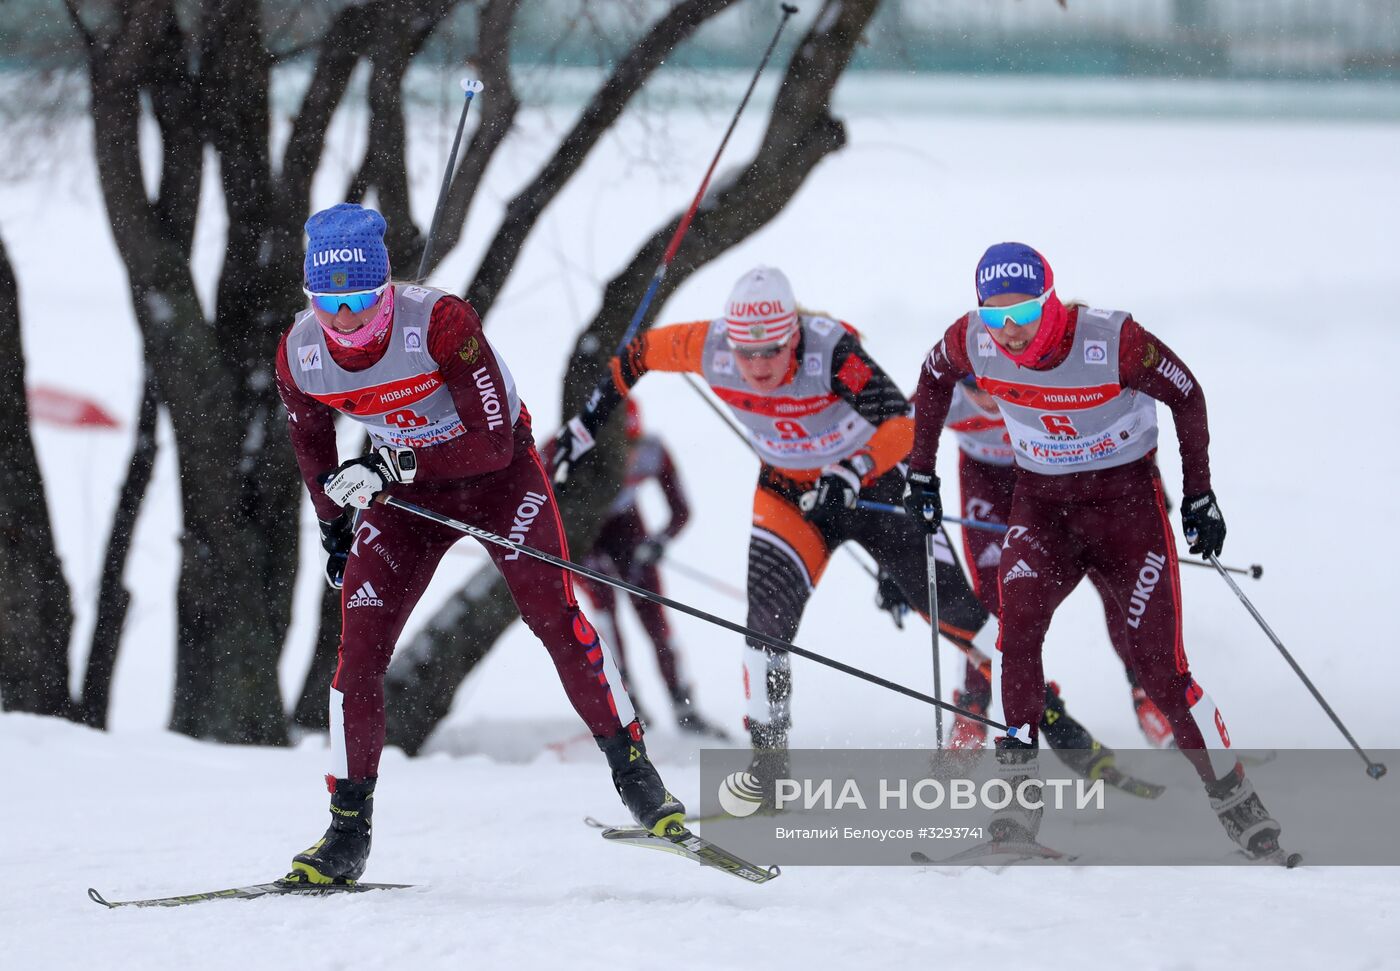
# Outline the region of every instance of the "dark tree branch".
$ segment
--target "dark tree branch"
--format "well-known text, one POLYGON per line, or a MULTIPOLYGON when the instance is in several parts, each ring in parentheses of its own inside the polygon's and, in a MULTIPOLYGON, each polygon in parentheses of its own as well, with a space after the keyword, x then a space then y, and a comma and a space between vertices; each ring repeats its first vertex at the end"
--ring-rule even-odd
MULTIPOLYGON (((511 33, 520 0, 487 0, 478 16, 477 54, 471 59, 485 90, 480 98, 480 120, 466 148, 450 185, 446 204, 428 269, 429 274, 460 240, 471 206, 489 163, 511 129, 519 108, 519 102, 513 89, 510 67, 511 33)), ((421 256, 421 246, 414 256, 415 263, 421 256)))
POLYGON ((203 103, 200 80, 191 73, 190 63, 193 54, 177 20, 173 4, 161 4, 154 15, 160 17, 152 31, 156 39, 147 87, 153 114, 161 132, 162 159, 160 169, 162 175, 154 205, 154 216, 163 228, 163 234, 187 251, 192 247, 202 174, 202 159, 206 134, 206 107, 203 103))
POLYGON ((368 159, 365 159, 348 182, 344 194, 344 201, 358 204, 362 204, 370 187, 370 178, 368 170, 369 164, 368 159))
POLYGON ((412 219, 406 160, 407 136, 402 93, 403 78, 414 56, 454 0, 410 0, 402 4, 385 8, 371 55, 372 65, 368 94, 370 113, 367 153, 362 167, 366 183, 377 189, 377 203, 388 224, 386 240, 393 264, 401 266, 415 265, 420 235, 412 219))
POLYGON ((574 126, 534 180, 507 204, 505 215, 467 291, 467 297, 483 319, 488 315, 539 216, 585 161, 591 149, 616 120, 645 82, 676 48, 707 20, 735 4, 739 0, 683 0, 656 22, 619 63, 603 86, 597 91, 574 126))
POLYGON ((123 575, 135 526, 152 472, 157 452, 155 432, 158 409, 158 398, 154 380, 148 368, 140 407, 133 451, 121 490, 104 557, 95 623, 87 663, 80 708, 81 721, 90 726, 105 729, 107 725, 111 684, 130 596, 123 583, 123 575))
POLYGON ((77 5, 76 0, 63 0, 64 7, 69 19, 85 48, 90 51, 98 42, 97 38, 86 26, 77 5))
POLYGON ((150 82, 149 52, 159 49, 163 9, 159 5, 145 16, 138 16, 124 5, 120 10, 123 29, 106 35, 101 43, 90 49, 89 68, 92 90, 92 112, 96 129, 95 150, 98 172, 118 250, 126 266, 162 264, 164 231, 158 210, 148 198, 142 173, 139 134, 142 89, 150 82))
POLYGON ((376 24, 376 5, 349 6, 339 13, 319 44, 319 53, 307 91, 293 124, 281 167, 281 195, 279 205, 301 213, 305 213, 309 205, 311 183, 324 151, 325 136, 335 111, 342 100, 357 63, 372 41, 376 24))

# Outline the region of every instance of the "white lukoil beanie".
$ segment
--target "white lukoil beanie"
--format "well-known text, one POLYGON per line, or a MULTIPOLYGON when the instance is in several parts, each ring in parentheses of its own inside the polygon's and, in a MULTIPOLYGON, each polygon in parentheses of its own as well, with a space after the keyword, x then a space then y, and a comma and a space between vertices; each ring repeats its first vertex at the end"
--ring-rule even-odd
POLYGON ((751 347, 784 342, 797 330, 797 309, 792 287, 786 276, 776 268, 760 266, 748 271, 735 285, 727 302, 725 316, 729 344, 738 347, 751 347))

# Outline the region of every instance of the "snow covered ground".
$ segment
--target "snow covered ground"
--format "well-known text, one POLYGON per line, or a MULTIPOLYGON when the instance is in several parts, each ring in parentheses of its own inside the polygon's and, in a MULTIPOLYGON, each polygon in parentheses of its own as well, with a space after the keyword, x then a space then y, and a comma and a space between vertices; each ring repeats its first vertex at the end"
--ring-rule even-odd
MULTIPOLYGON (((424 886, 375 898, 223 902, 169 912, 101 911, 82 896, 89 884, 116 898, 206 890, 275 876, 325 825, 322 740, 279 751, 210 746, 165 733, 173 668, 173 601, 179 521, 172 454, 163 450, 127 573, 135 596, 114 686, 113 732, 104 734, 32 717, 0 715, 0 763, 7 767, 0 857, 0 930, 6 967, 462 966, 822 966, 919 960, 963 966, 1028 955, 1096 967, 1390 967, 1400 881, 1392 869, 1111 869, 983 871, 793 868, 771 885, 755 888, 670 858, 606 846, 577 819, 621 816, 599 759, 580 746, 544 747, 577 732, 544 650, 517 628, 473 674, 426 758, 385 755, 370 878, 424 886)), ((1385 608, 1395 582, 1397 456, 1372 429, 1389 407, 1399 340, 1387 302, 1394 287, 1400 128, 1389 123, 1054 116, 880 108, 884 99, 851 95, 850 146, 821 165, 779 221, 687 282, 665 308, 667 321, 713 316, 737 275, 760 261, 783 266, 802 301, 859 325, 878 361, 910 387, 925 348, 972 301, 971 268, 988 242, 1022 238, 1048 254, 1065 296, 1131 310, 1191 363, 1211 402, 1215 486, 1230 527, 1225 561, 1266 566, 1246 590, 1366 747, 1391 745, 1389 697, 1400 666, 1385 608)), ((607 141, 538 227, 487 327, 543 430, 555 427, 564 355, 607 280, 645 234, 687 201, 726 119, 720 110, 682 110, 632 124, 607 141)), ((29 381, 88 393, 130 426, 138 397, 139 346, 93 173, 85 125, 67 138, 77 150, 0 187, 0 227, 20 281, 29 381)), ((1237 746, 1337 746, 1336 732, 1220 580, 1204 569, 1184 576, 1188 649, 1196 676, 1221 705, 1237 746)), ((638 391, 647 422, 674 446, 697 517, 671 555, 741 583, 755 463, 677 379, 652 375, 638 391)), ((76 611, 75 678, 80 678, 107 524, 130 444, 125 433, 39 429, 37 445, 76 611)), ((929 685, 928 631, 896 629, 872 607, 873 584, 841 554, 817 591, 796 642, 920 688, 929 685)), ((794 745, 930 745, 933 721, 925 708, 797 660, 794 745)), ((1046 666, 1078 716, 1110 745, 1133 746, 1138 732, 1091 593, 1080 590, 1062 609, 1048 637, 1046 666)), ((434 279, 460 290, 511 194, 570 119, 564 108, 528 112, 493 167, 465 240, 434 279)), ((739 638, 680 616, 674 621, 705 712, 737 725, 739 638)), ((284 691, 295 698, 309 653, 318 578, 306 574, 282 667, 284 691)), ((695 752, 662 726, 653 745, 670 784, 685 799, 699 795, 695 752)), ((446 147, 431 126, 414 149, 417 204, 426 221, 446 147)), ((467 548, 449 557, 409 625, 412 631, 482 559, 467 548)), ((338 172, 318 182, 317 204, 329 204, 360 151, 348 129, 330 138, 338 172)), ((665 694, 637 627, 627 620, 641 697, 661 710, 665 694)), ((743 605, 677 576, 670 593, 739 620, 743 605)), ((199 273, 210 284, 222 256, 218 206, 200 228, 199 273)), ((741 126, 727 161, 743 160, 761 132, 757 111, 741 126)), ((1180 482, 1170 431, 1161 455, 1168 485, 1180 482)), ((945 679, 959 667, 945 650, 945 679)))

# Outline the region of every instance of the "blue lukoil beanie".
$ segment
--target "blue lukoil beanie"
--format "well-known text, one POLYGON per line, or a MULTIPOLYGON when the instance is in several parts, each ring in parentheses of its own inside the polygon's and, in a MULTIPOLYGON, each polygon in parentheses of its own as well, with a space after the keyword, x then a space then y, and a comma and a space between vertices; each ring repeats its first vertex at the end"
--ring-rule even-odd
POLYGON ((377 211, 349 203, 342 203, 313 214, 304 225, 308 239, 304 267, 306 289, 316 293, 349 292, 374 289, 385 283, 389 275, 389 261, 384 239, 387 223, 377 211))
POLYGON ((1025 244, 1017 242, 1001 242, 988 248, 978 263, 975 279, 979 305, 996 294, 1010 293, 1032 297, 1038 297, 1054 285, 1053 272, 1044 257, 1036 250, 1025 244))

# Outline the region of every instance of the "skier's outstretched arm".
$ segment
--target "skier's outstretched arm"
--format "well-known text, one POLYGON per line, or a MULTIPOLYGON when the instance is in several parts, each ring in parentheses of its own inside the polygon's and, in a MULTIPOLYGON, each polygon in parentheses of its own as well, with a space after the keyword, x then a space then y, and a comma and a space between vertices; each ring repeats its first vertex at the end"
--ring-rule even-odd
POLYGON ((641 377, 652 370, 701 374, 704 346, 711 324, 705 321, 656 328, 639 335, 610 362, 610 375, 599 382, 588 397, 582 410, 567 421, 555 437, 551 460, 552 470, 556 483, 566 481, 570 465, 592 449, 597 434, 612 412, 641 377))

